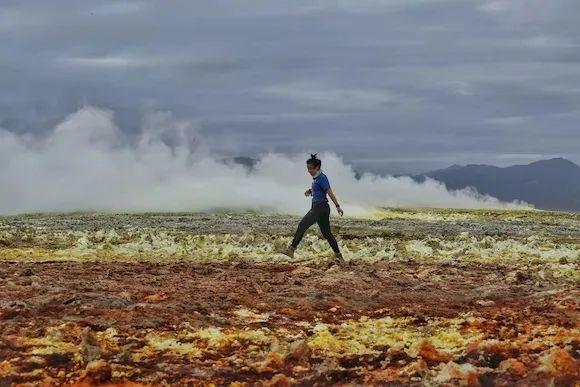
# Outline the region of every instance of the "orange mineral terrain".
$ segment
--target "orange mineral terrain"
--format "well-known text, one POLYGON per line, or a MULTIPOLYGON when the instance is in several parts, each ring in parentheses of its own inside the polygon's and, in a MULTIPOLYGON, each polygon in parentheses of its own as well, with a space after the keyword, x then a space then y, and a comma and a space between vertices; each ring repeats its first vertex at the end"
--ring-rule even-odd
POLYGON ((21 215, 0 218, 0 386, 100 385, 105 386, 211 385, 220 386, 361 385, 580 386, 579 313, 580 214, 531 210, 383 209, 365 218, 337 218, 333 213, 332 226, 346 261, 344 266, 329 265, 332 252, 315 225, 307 232, 293 259, 277 253, 290 242, 300 217, 261 213, 161 214, 112 214, 90 213, 21 215))

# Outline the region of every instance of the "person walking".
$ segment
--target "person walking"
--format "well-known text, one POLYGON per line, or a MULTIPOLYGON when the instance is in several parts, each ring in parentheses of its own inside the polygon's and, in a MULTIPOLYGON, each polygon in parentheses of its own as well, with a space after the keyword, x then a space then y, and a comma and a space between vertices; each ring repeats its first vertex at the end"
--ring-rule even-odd
POLYGON ((292 242, 282 253, 292 258, 295 250, 302 239, 307 229, 315 223, 317 223, 323 236, 328 242, 334 252, 334 263, 343 264, 344 260, 339 248, 337 241, 331 231, 329 218, 330 214, 330 208, 326 195, 328 194, 334 203, 339 214, 342 216, 344 212, 340 206, 333 192, 328 177, 321 171, 321 160, 317 158, 317 154, 311 154, 311 157, 306 162, 308 172, 313 179, 311 188, 307 189, 304 194, 308 197, 312 195, 311 209, 306 213, 298 225, 292 242))

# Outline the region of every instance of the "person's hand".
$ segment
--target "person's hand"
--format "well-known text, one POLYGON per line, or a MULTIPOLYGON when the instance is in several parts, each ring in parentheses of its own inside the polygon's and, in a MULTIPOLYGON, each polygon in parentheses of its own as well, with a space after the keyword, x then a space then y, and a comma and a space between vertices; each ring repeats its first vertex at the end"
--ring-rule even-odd
POLYGON ((312 193, 312 189, 310 188, 308 189, 304 192, 305 197, 306 196, 310 196, 312 193))
POLYGON ((341 217, 342 216, 343 216, 344 211, 342 209, 340 206, 337 206, 337 210, 341 217))

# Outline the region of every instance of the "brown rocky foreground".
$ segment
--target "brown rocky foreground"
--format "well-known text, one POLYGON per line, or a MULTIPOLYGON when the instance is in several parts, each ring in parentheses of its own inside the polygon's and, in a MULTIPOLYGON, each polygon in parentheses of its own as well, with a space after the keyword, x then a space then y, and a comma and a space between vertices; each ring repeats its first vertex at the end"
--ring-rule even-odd
POLYGON ((3 360, 3 384, 50 380, 54 383, 119 380, 148 380, 152 383, 167 382, 216 383, 268 381, 285 384, 294 379, 303 383, 411 381, 437 364, 468 364, 487 369, 481 373, 465 368, 455 372, 471 384, 506 383, 547 384, 552 380, 564 384, 578 381, 577 351, 578 291, 570 287, 537 286, 524 277, 510 285, 504 281, 507 269, 496 265, 455 267, 413 264, 352 264, 346 268, 333 268, 236 262, 224 264, 154 263, 5 262, 1 271, 5 283, 2 290, 0 355, 3 360), (321 322, 334 328, 363 316, 373 319, 384 317, 407 318, 409 329, 422 330, 435 318, 450 319, 468 313, 473 317, 460 322, 460 330, 474 331, 500 340, 498 344, 479 347, 476 339, 460 356, 439 352, 425 341, 416 357, 400 349, 380 348, 379 353, 330 357, 309 347, 307 339, 313 335, 312 323, 321 322), (189 357, 186 350, 151 346, 146 335, 151 332, 176 334, 184 325, 190 332, 209 327, 235 332, 267 330, 263 340, 233 340, 215 348, 208 348, 207 339, 192 337, 181 342, 196 344, 202 356, 189 357), (544 361, 534 356, 547 350, 544 361), (280 348, 294 345, 294 351, 280 348))
MULTIPOLYGON (((42 246, 42 260, 38 259, 40 235, 26 241, 4 238, 4 258, 0 262, 0 385, 9 385, 233 385, 425 385, 576 386, 580 384, 579 286, 573 245, 555 246, 561 235, 551 237, 549 257, 560 252, 555 261, 495 259, 476 259, 464 250, 453 260, 437 258, 443 247, 426 250, 399 249, 398 245, 426 248, 417 242, 397 241, 395 256, 374 260, 352 259, 343 267, 331 266, 319 259, 291 262, 276 259, 256 261, 239 254, 204 263, 181 256, 156 260, 139 260, 133 255, 124 260, 45 258, 69 246, 42 246)), ((12 227, 12 236, 25 234, 12 227)))

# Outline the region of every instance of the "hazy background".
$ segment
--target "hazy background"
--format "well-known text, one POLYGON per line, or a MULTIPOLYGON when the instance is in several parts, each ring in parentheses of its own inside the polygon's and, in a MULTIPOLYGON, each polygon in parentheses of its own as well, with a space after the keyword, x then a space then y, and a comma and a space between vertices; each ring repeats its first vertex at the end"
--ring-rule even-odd
MULTIPOLYGON (((143 141, 170 149, 178 146, 194 154, 195 138, 202 139, 210 158, 271 154, 304 180, 303 162, 309 151, 325 152, 331 163, 347 168, 382 173, 417 173, 454 164, 483 163, 501 166, 561 156, 580 164, 580 22, 580 2, 573 0, 363 0, 261 1, 237 2, 214 0, 160 2, 140 1, 4 1, 0 2, 0 134, 3 158, 1 205, 4 211, 14 209, 74 207, 78 200, 43 191, 42 184, 71 183, 78 179, 79 199, 89 183, 77 177, 94 174, 111 179, 111 163, 121 168, 118 179, 122 181, 143 148, 143 141), (108 148, 93 160, 83 152, 98 146, 108 148), (26 197, 39 189, 55 198, 26 197), (86 118, 97 111, 106 112, 106 119, 86 118), (48 169, 55 155, 60 157, 58 169, 48 169), (60 134, 62 125, 78 128, 60 134), (97 126, 82 129, 80 123, 97 126)), ((423 187, 412 186, 411 191, 402 190, 397 201, 447 204, 449 196, 432 194, 423 187), (418 199, 408 193, 423 189, 424 196, 418 199)), ((184 174, 182 160, 166 159, 155 173, 184 174)), ((123 205, 143 206, 138 189, 123 205)), ((228 171, 214 170, 212 176, 234 184, 228 171)), ((387 191, 374 193, 382 198, 398 186, 389 183, 387 191)), ((120 188, 101 180, 108 192, 120 188)), ((280 203, 305 199, 282 197, 280 203)), ((83 203, 97 203, 100 194, 83 203)), ((257 200, 249 192, 245 201, 257 200)))
MULTIPOLYGON (((128 140, 115 124, 113 112, 86 106, 66 118, 41 140, 0 130, 0 185, 0 214, 46 211, 97 210, 130 211, 200 211, 218 208, 239 208, 300 214, 310 207, 310 199, 302 194, 312 184, 312 177, 307 173, 304 154, 262 153, 252 172, 240 165, 219 162, 193 123, 175 119, 168 113, 157 113, 144 117, 139 137, 128 140)), ((323 161, 323 170, 328 171, 331 184, 348 215, 358 215, 371 212, 376 205, 405 205, 455 207, 516 207, 470 190, 448 192, 443 184, 431 179, 420 184, 407 177, 380 177, 366 173, 358 181, 351 167, 334 153, 323 152, 319 155, 323 161)))

